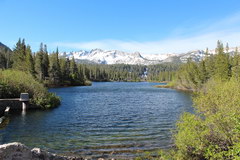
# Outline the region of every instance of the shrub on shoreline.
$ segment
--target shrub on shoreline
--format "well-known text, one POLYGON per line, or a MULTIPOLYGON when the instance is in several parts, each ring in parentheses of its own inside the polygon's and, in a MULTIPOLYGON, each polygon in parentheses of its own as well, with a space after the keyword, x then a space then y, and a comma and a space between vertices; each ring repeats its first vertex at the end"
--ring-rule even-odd
POLYGON ((32 75, 21 71, 11 70, 2 70, 4 71, 0 71, 0 98, 19 98, 20 94, 24 92, 29 93, 30 99, 30 104, 38 106, 42 108, 50 108, 58 106, 60 103, 60 98, 55 95, 56 94, 50 93, 48 92, 47 88, 43 87, 45 86, 33 78, 32 75))
POLYGON ((201 92, 194 98, 194 102, 197 114, 193 114, 187 113, 183 114, 181 118, 177 124, 177 132, 175 135, 175 141, 177 152, 176 157, 184 160, 185 159, 239 159, 240 151, 240 112, 239 108, 240 100, 240 86, 239 82, 235 79, 231 79, 230 81, 225 82, 218 80, 211 80, 203 87, 201 92))

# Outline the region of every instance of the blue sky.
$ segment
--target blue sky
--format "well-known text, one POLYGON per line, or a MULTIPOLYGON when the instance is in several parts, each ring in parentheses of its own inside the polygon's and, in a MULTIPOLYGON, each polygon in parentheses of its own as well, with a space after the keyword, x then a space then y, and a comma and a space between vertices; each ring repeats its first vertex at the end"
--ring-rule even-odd
POLYGON ((47 44, 50 51, 56 50, 57 45, 61 51, 76 51, 81 49, 88 50, 99 48, 107 50, 114 49, 131 52, 138 51, 144 53, 166 53, 175 52, 179 53, 197 49, 204 49, 208 47, 212 50, 216 45, 216 41, 221 39, 224 43, 228 42, 230 46, 240 46, 240 0, 20 0, 0 0, 0 41, 12 48, 13 48, 19 37, 26 39, 26 42, 32 46, 33 51, 37 51, 39 47, 40 42, 47 44))

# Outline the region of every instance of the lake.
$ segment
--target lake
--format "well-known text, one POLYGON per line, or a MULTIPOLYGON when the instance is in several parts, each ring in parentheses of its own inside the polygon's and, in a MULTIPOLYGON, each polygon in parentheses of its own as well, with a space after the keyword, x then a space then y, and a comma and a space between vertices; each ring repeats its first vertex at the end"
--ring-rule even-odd
POLYGON ((183 111, 193 112, 191 97, 190 94, 166 88, 156 88, 152 86, 160 84, 159 83, 139 82, 96 82, 90 86, 76 87, 58 88, 50 89, 50 91, 55 93, 62 98, 62 104, 58 108, 45 111, 28 111, 25 113, 12 113, 10 116, 10 123, 4 128, 0 130, 0 143, 7 143, 17 141, 25 144, 30 147, 39 147, 48 151, 60 154, 77 155, 94 158, 101 157, 115 157, 128 158, 133 157, 144 151, 153 151, 158 149, 171 147, 172 143, 171 134, 177 120, 183 111))

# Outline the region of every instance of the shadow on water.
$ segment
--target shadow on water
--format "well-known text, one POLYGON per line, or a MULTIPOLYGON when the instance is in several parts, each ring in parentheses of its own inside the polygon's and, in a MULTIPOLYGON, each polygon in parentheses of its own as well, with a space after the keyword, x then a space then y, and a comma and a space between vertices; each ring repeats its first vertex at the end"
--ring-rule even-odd
POLYGON ((145 151, 153 151, 162 148, 168 148, 172 146, 171 132, 174 127, 177 120, 183 111, 193 112, 191 97, 189 93, 180 92, 172 89, 162 88, 155 88, 151 86, 158 84, 145 82, 138 83, 116 82, 98 82, 89 87, 79 87, 57 88, 49 89, 53 92, 62 97, 62 103, 57 109, 42 111, 38 110, 34 111, 27 111, 26 113, 16 112, 10 113, 10 121, 8 125, 0 130, 0 143, 5 143, 17 141, 25 144, 30 147, 38 147, 56 153, 70 155, 79 155, 89 157, 133 157, 145 151))

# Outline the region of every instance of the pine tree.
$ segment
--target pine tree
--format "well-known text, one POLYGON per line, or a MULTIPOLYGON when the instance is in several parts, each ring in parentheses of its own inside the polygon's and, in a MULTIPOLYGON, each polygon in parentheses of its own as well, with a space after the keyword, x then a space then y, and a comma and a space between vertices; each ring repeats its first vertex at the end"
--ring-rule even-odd
POLYGON ((67 81, 71 79, 69 79, 70 73, 70 62, 69 58, 60 58, 60 62, 61 76, 61 80, 63 81, 67 81))
POLYGON ((82 83, 80 84, 84 84, 85 79, 84 76, 85 78, 83 68, 81 65, 78 65, 78 75, 79 73, 78 80, 82 83))
POLYGON ((207 54, 205 55, 209 55, 209 50, 207 46, 205 53, 207 54))
POLYGON ((208 75, 206 67, 205 62, 203 59, 199 64, 199 83, 200 85, 204 84, 207 80, 209 76, 208 75))
POLYGON ((78 70, 74 57, 73 57, 70 62, 70 76, 73 81, 78 79, 78 70))
POLYGON ((27 66, 26 64, 27 69, 31 75, 32 74, 34 77, 35 73, 34 62, 32 54, 31 48, 28 44, 27 46, 26 51, 26 62, 27 66))
POLYGON ((215 70, 214 74, 216 77, 221 79, 222 80, 228 80, 230 76, 231 71, 230 69, 229 56, 225 54, 218 54, 217 56, 216 54, 215 61, 215 70))
POLYGON ((4 54, 3 55, 0 51, 0 69, 5 69, 6 67, 6 62, 7 62, 5 57, 4 54))
POLYGON ((220 79, 223 80, 228 80, 231 75, 231 66, 229 60, 229 54, 224 54, 224 50, 222 42, 218 41, 217 44, 217 49, 216 47, 217 54, 215 58, 215 69, 214 73, 215 77, 220 79))
POLYGON ((19 39, 15 47, 14 46, 13 55, 13 68, 18 70, 25 71, 26 71, 26 49, 25 40, 23 39, 24 40, 19 39))
POLYGON ((74 58, 73 56, 70 62, 70 73, 72 74, 76 74, 77 72, 77 66, 74 58))
POLYGON ((43 62, 42 60, 43 68, 43 74, 44 78, 47 77, 49 77, 49 72, 48 74, 49 68, 49 59, 48 54, 47 47, 48 46, 44 45, 43 52, 43 62))
POLYGON ((59 54, 58 49, 57 47, 56 53, 52 53, 50 59, 50 70, 49 72, 50 76, 54 82, 55 83, 59 83, 59 81, 61 77, 61 70, 59 60, 59 54))
POLYGON ((207 75, 207 79, 210 79, 211 76, 214 75, 215 71, 215 65, 214 61, 215 57, 213 55, 209 55, 209 56, 205 58, 205 62, 206 70, 208 74, 207 75))
POLYGON ((232 76, 238 80, 240 79, 240 56, 238 52, 238 48, 236 47, 233 58, 232 63, 233 61, 232 66, 232 76))
POLYGON ((229 53, 229 46, 227 42, 226 47, 226 53, 229 53))
POLYGON ((37 74, 38 79, 40 80, 44 80, 44 70, 43 59, 44 53, 43 49, 43 45, 41 42, 39 50, 36 54, 35 63, 35 70, 37 74))
POLYGON ((217 54, 223 54, 224 53, 224 49, 223 44, 222 42, 218 40, 217 43, 217 48, 215 50, 217 54))

